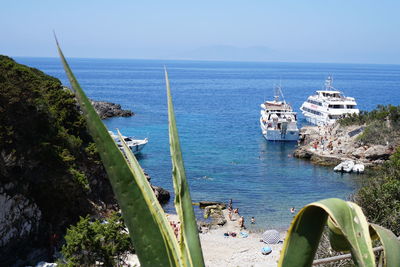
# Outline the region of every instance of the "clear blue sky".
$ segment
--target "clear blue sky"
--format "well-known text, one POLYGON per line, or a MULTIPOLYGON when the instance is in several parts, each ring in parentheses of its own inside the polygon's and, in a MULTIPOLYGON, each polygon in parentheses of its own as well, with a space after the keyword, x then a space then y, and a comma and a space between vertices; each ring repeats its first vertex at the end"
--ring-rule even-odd
POLYGON ((56 31, 66 57, 178 59, 310 62, 388 63, 400 64, 400 0, 329 0, 237 1, 233 0, 173 1, 133 1, 71 0, 67 1, 45 0, 18 0, 14 1, 2 1, 0 12, 0 54, 5 54, 10 56, 53 57, 57 56, 52 31, 56 31))

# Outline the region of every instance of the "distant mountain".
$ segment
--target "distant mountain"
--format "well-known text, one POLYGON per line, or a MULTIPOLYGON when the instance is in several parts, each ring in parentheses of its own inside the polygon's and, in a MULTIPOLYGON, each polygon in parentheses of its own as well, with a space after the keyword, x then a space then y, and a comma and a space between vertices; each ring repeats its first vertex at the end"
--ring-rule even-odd
POLYGON ((183 52, 177 55, 178 58, 190 59, 199 60, 219 60, 223 61, 227 60, 232 61, 271 61, 271 57, 274 52, 274 50, 264 46, 239 47, 235 46, 223 45, 216 45, 214 46, 206 46, 202 47, 192 50, 183 52))

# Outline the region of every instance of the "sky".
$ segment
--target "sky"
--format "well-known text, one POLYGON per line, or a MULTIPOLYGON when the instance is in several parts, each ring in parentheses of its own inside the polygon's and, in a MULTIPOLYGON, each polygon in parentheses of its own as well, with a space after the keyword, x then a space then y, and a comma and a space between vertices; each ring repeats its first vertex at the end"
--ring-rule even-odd
POLYGON ((283 0, 279 1, 265 0, 242 1, 236 0, 193 1, 157 0, 137 1, 119 0, 115 1, 93 0, 18 0, 16 1, 2 1, 0 11, 0 53, 10 56, 47 57, 56 57, 57 53, 52 31, 55 30, 66 57, 101 58, 164 59, 249 61, 366 63, 389 64, 400 64, 400 0, 283 0))

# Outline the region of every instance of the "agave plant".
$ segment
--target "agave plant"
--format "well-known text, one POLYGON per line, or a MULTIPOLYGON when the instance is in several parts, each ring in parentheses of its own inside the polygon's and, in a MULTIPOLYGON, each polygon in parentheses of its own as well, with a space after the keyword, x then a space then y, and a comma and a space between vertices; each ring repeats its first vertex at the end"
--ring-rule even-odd
POLYGON ((172 164, 173 168, 172 173, 175 192, 175 204, 181 223, 181 233, 178 241, 174 234, 165 214, 149 184, 137 160, 121 138, 125 154, 122 153, 113 140, 76 79, 67 62, 55 37, 59 54, 66 73, 85 117, 88 129, 94 140, 114 191, 140 262, 142 266, 204 266, 204 262, 193 209, 182 158, 169 86, 167 71, 165 72, 168 91, 169 127, 172 164))
MULTIPOLYGON (((138 162, 119 133, 124 152, 123 154, 113 140, 74 76, 64 56, 56 39, 58 51, 66 73, 83 112, 90 132, 95 142, 111 183, 140 262, 142 266, 204 266, 204 262, 188 185, 185 172, 176 124, 167 70, 165 68, 165 73, 168 101, 169 135, 172 164, 172 173, 175 195, 175 207, 181 223, 181 234, 177 240, 163 210, 156 198, 138 162)), ((292 222, 285 240, 279 261, 277 266, 311 266, 321 237, 324 226, 328 225, 330 233, 330 241, 333 248, 339 251, 350 251, 357 266, 375 266, 375 258, 372 248, 372 239, 379 239, 384 246, 384 254, 381 260, 388 267, 400 267, 400 243, 392 232, 377 225, 369 224, 361 210, 356 204, 338 199, 327 199, 312 203, 301 209, 292 222)))
POLYGON ((325 225, 328 225, 330 241, 332 248, 337 251, 346 252, 351 252, 354 263, 358 266, 376 266, 375 257, 372 247, 372 240, 380 240, 384 248, 382 261, 386 266, 391 267, 400 266, 400 242, 392 232, 380 226, 368 223, 360 207, 354 203, 333 198, 323 200, 309 204, 299 211, 292 222, 287 234, 279 260, 278 266, 311 266, 325 225))

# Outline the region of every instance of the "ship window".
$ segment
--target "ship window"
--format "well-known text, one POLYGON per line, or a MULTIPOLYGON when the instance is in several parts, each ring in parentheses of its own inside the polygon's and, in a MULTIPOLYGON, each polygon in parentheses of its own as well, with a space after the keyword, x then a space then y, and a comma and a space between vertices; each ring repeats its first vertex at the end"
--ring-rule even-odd
POLYGON ((329 119, 337 119, 341 118, 341 115, 329 115, 329 119))
POLYGON ((344 105, 329 105, 329 108, 339 109, 343 109, 344 107, 344 105))
POLYGON ((356 105, 347 105, 347 108, 350 109, 355 109, 356 107, 356 105))
POLYGON ((322 103, 314 100, 307 100, 308 103, 309 101, 309 103, 317 105, 322 106, 322 103))
POLYGON ((321 116, 323 114, 321 112, 307 108, 304 107, 304 110, 310 113, 321 116))

